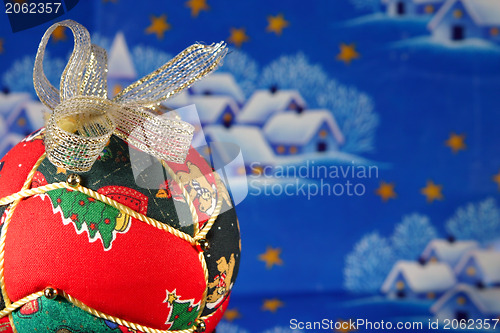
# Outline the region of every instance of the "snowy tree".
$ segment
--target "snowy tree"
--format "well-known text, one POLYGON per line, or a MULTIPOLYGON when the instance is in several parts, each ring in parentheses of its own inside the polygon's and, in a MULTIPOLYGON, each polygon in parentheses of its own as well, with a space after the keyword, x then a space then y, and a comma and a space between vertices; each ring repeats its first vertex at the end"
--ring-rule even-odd
POLYGON ((359 10, 377 12, 380 10, 381 6, 381 1, 379 0, 350 0, 352 5, 357 9, 359 10))
POLYGON ((168 61, 172 58, 172 55, 152 47, 144 46, 140 45, 133 48, 132 53, 132 59, 139 78, 152 72, 162 66, 168 61))
POLYGON ((361 293, 365 292, 370 293, 379 291, 384 281, 391 269, 395 261, 393 251, 387 239, 380 236, 376 231, 363 237, 355 246, 354 250, 346 256, 344 272, 344 286, 349 291, 361 293))
POLYGON ((312 64, 302 52, 292 56, 282 56, 264 68, 259 79, 258 85, 263 88, 274 86, 283 89, 297 89, 305 99, 310 108, 325 108, 332 111, 346 140, 341 149, 347 152, 355 153, 368 152, 374 149, 375 132, 379 122, 379 115, 375 112, 372 99, 367 95, 359 91, 355 88, 346 86, 329 77, 321 66, 312 64))
POLYGON ((256 82, 258 78, 259 74, 259 68, 257 62, 244 52, 237 50, 231 50, 225 58, 224 62, 219 71, 224 72, 228 72, 232 74, 237 82, 244 93, 246 97, 249 97, 256 87, 256 82))
POLYGON ((500 236, 500 211, 493 198, 489 198, 477 203, 470 203, 465 206, 458 208, 453 217, 452 217, 447 221, 446 228, 449 234, 459 239, 466 240, 476 240, 484 244, 497 238, 500 236))
POLYGON ((368 152, 374 150, 375 132, 379 124, 379 115, 375 113, 372 99, 367 95, 358 91, 356 88, 343 85, 334 80, 329 80, 316 95, 316 102, 320 107, 332 110, 335 117, 345 138, 345 143, 342 148, 342 150, 353 153, 368 152))
POLYGON ((318 93, 323 89, 328 80, 328 76, 321 66, 311 64, 308 59, 303 53, 299 52, 298 54, 289 56, 282 56, 268 65, 263 69, 258 82, 259 87, 264 88, 268 88, 275 86, 280 89, 293 89, 298 90, 307 102, 314 101, 318 93))
MULTIPOLYGON (((33 71, 35 56, 26 56, 17 60, 16 60, 6 72, 2 75, 2 84, 13 92, 28 92, 35 96, 36 96, 33 84, 33 71)), ((52 58, 49 52, 46 51, 43 64, 45 74, 49 80, 55 87, 59 88, 60 77, 67 62, 60 58, 52 58)))
POLYGON ((234 324, 229 323, 222 321, 217 326, 217 332, 220 333, 248 333, 248 331, 234 324))
POLYGON ((429 242, 433 239, 437 238, 437 232, 427 216, 414 213, 415 214, 408 215, 403 218, 402 222, 396 225, 394 233, 392 237, 392 243, 395 256, 400 260, 417 260, 429 242))

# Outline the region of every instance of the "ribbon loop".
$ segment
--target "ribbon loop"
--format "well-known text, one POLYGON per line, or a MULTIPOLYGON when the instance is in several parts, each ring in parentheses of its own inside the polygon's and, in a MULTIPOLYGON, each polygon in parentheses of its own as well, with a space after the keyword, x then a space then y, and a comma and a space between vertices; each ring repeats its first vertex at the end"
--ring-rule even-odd
POLYGON ((209 45, 196 44, 189 47, 157 70, 127 87, 112 100, 107 99, 107 55, 105 50, 91 43, 88 31, 82 25, 70 20, 66 20, 51 26, 43 36, 36 56, 33 76, 36 93, 42 102, 54 111, 46 125, 46 138, 45 142, 48 159, 55 165, 76 172, 89 171, 113 133, 135 147, 160 159, 177 163, 184 163, 191 143, 194 127, 190 124, 178 119, 157 116, 148 109, 173 96, 216 69, 227 52, 225 44, 221 43, 209 45), (74 49, 61 77, 60 91, 51 85, 43 72, 43 59, 48 40, 53 31, 60 26, 65 26, 72 30, 74 37, 74 49))

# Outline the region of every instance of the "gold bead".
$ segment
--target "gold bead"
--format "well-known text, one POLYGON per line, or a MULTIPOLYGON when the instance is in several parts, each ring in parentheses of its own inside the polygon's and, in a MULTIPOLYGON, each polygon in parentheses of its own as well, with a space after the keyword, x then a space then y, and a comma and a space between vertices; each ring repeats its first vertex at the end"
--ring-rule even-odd
POLYGON ((48 299, 54 299, 58 296, 58 292, 57 289, 50 287, 48 287, 44 289, 44 296, 48 299))
POLYGON ((198 241, 197 239, 197 244, 200 250, 204 252, 210 248, 210 246, 209 242, 205 239, 199 239, 198 241))
POLYGON ((195 324, 195 332, 198 333, 202 333, 206 331, 206 325, 205 323, 202 319, 198 319, 195 324))
POLYGON ((81 177, 77 174, 69 174, 67 177, 66 181, 70 187, 76 187, 80 185, 81 181, 81 177))

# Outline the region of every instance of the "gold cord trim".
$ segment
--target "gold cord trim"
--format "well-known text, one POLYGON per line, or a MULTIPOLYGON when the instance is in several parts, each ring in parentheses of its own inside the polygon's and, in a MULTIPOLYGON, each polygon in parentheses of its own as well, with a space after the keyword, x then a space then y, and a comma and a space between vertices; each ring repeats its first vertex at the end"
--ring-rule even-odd
MULTIPOLYGON (((179 185, 188 203, 194 223, 195 233, 195 238, 172 227, 135 211, 124 205, 97 192, 82 186, 72 187, 65 182, 54 183, 31 189, 29 187, 36 171, 46 156, 45 152, 38 160, 29 174, 21 190, 18 192, 0 199, 0 206, 11 204, 6 217, 0 238, 0 287, 6 306, 0 313, 0 318, 9 315, 23 305, 43 295, 43 291, 39 291, 13 303, 9 299, 5 288, 4 271, 4 259, 5 241, 8 227, 16 207, 22 199, 57 189, 66 188, 78 191, 118 209, 135 218, 156 228, 167 231, 175 236, 184 240, 192 245, 196 245, 198 240, 203 239, 211 229, 219 214, 222 206, 222 195, 219 194, 217 204, 214 212, 203 228, 199 231, 198 219, 198 215, 195 207, 188 192, 168 164, 162 161, 162 163, 169 174, 179 185)), ((62 291, 64 297, 74 305, 93 315, 145 333, 165 333, 169 332, 184 333, 191 333, 195 331, 195 326, 189 329, 172 331, 168 330, 160 330, 127 321, 104 313, 90 307, 68 294, 62 291)), ((204 275, 206 287, 202 296, 201 301, 199 314, 197 319, 206 320, 210 318, 215 312, 207 316, 201 317, 205 307, 208 290, 208 285, 209 273, 203 251, 199 250, 198 256, 204 275)), ((216 179, 218 191, 223 186, 218 178, 216 179)), ((14 332, 18 332, 17 331, 11 319, 11 325, 14 332)))

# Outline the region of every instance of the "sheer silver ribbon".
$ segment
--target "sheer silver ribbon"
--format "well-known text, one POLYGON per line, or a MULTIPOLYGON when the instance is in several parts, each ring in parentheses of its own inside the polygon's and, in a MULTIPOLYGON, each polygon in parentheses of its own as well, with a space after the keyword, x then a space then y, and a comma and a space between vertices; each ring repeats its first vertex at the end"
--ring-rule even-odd
POLYGON ((65 20, 51 26, 45 33, 39 46, 35 61, 33 77, 36 92, 42 103, 54 111, 46 124, 45 144, 48 159, 56 166, 76 172, 84 172, 90 169, 109 140, 113 133, 135 147, 160 159, 177 163, 184 163, 193 136, 194 128, 189 123, 173 118, 159 117, 151 112, 162 101, 173 96, 214 70, 220 63, 228 50, 223 42, 210 45, 195 44, 187 48, 160 68, 130 85, 110 101, 107 97, 107 55, 105 50, 91 43, 89 33, 85 27, 71 20, 65 20), (74 49, 62 74, 60 82, 60 90, 51 85, 43 72, 43 61, 46 45, 53 31, 60 26, 65 26, 72 30, 74 37, 74 49))

